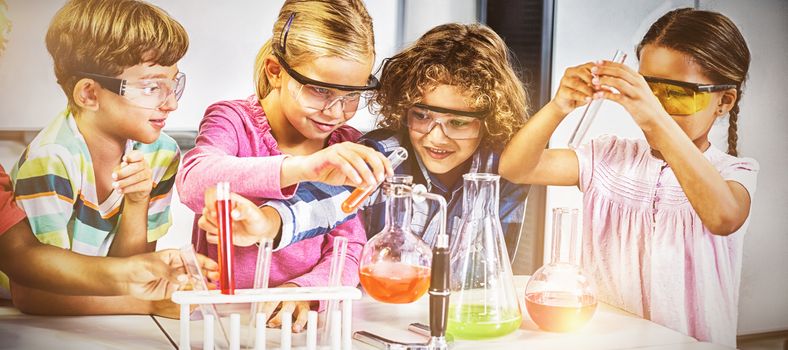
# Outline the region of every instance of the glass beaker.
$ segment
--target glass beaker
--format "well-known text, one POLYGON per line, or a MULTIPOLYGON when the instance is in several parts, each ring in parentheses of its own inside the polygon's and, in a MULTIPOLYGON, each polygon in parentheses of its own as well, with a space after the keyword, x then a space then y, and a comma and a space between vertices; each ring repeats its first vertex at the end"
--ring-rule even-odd
POLYGON ((448 315, 448 333, 456 337, 468 339, 485 339, 506 335, 520 327, 522 316, 513 281, 513 277, 499 217, 499 176, 494 174, 478 173, 463 174, 464 192, 463 215, 457 235, 451 245, 450 262, 451 278, 450 276, 451 292, 448 315))
POLYGON ((420 238, 412 233, 410 228, 412 209, 411 186, 412 176, 396 175, 386 179, 383 189, 387 197, 385 225, 383 230, 370 239, 363 248, 359 267, 361 284, 369 295, 379 301, 387 303, 410 303, 424 295, 430 285, 431 248, 420 238))
POLYGON ((578 235, 577 230, 578 209, 553 208, 553 235, 551 263, 543 266, 534 273, 527 284, 525 294, 526 307, 531 318, 543 330, 554 332, 566 332, 575 330, 586 324, 594 314, 597 305, 596 290, 593 281, 580 267, 580 256, 577 252, 578 235), (569 256, 562 256, 562 241, 568 238, 569 256))

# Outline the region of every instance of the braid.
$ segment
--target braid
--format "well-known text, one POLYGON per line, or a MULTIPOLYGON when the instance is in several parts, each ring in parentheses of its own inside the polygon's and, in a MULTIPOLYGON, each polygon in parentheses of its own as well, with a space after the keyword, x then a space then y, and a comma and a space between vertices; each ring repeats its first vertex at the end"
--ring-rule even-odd
POLYGON ((739 102, 741 98, 742 94, 741 90, 737 88, 738 97, 732 108, 729 113, 728 141, 728 151, 727 153, 733 156, 738 156, 737 147, 737 142, 738 138, 737 133, 737 123, 739 111, 739 102))

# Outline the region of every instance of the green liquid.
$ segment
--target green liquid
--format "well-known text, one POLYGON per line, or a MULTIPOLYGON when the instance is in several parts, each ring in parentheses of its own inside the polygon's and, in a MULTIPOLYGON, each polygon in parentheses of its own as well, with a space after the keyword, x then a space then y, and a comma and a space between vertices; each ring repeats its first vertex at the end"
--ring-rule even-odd
POLYGON ((519 328, 523 319, 517 309, 511 309, 498 313, 498 310, 489 308, 485 311, 485 305, 463 305, 457 315, 456 308, 449 307, 447 332, 456 337, 467 339, 485 339, 499 337, 510 333, 519 328))

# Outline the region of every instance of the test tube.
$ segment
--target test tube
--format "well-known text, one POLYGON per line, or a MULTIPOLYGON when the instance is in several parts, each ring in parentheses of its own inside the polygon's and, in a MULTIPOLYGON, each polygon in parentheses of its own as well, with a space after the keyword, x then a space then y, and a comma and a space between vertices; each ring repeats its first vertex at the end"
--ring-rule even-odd
POLYGON ((227 182, 219 182, 216 186, 216 209, 218 218, 217 225, 219 229, 218 260, 220 271, 220 288, 222 294, 234 294, 234 284, 233 253, 234 249, 232 237, 232 219, 231 215, 232 209, 232 202, 230 198, 230 184, 227 182))
MULTIPOLYGON (((188 273, 191 281, 193 290, 198 291, 209 291, 207 283, 200 269, 200 266, 195 251, 190 243, 180 249, 181 258, 188 273)), ((219 328, 222 337, 215 338, 221 347, 225 347, 229 346, 229 337, 214 304, 201 304, 200 307, 203 317, 210 315, 219 328)), ((183 303, 182 308, 181 321, 186 323, 185 328, 182 328, 183 333, 188 333, 189 310, 189 306, 183 303)), ((184 343, 182 338, 181 348, 188 349, 188 334, 185 338, 186 342, 184 343)))
MULTIPOLYGON (((259 244, 258 255, 256 264, 254 284, 254 289, 267 289, 269 280, 270 269, 272 254, 273 244, 271 239, 263 239, 259 244)), ((262 311, 258 309, 261 303, 252 303, 250 315, 255 315, 262 311)), ((256 327, 256 320, 253 316, 250 320, 250 327, 256 327)))
MULTIPOLYGON (((569 147, 572 149, 577 149, 582 143, 604 99, 593 99, 586 107, 569 141, 569 147)), ((623 63, 627 56, 623 51, 617 50, 612 60, 610 61, 617 63, 623 63)))
MULTIPOLYGON (((346 213, 353 213, 380 184, 380 181, 374 185, 369 185, 365 187, 357 187, 346 200, 342 204, 341 208, 346 213)), ((408 157, 408 153, 406 149, 402 147, 398 147, 388 156, 392 169, 396 168, 408 157)))
MULTIPOLYGON (((341 278, 347 251, 347 238, 343 237, 334 237, 333 245, 332 258, 329 274, 329 287, 337 287, 341 285, 341 278)), ((338 313, 337 300, 329 300, 325 312, 324 324, 321 335, 321 339, 324 341, 330 340, 331 325, 333 321, 333 315, 338 313)))

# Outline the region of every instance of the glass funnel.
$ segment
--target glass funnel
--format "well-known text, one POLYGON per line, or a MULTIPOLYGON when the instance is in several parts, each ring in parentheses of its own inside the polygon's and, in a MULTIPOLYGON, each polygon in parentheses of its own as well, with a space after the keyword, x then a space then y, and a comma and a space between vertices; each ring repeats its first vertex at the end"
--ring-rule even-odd
POLYGON ((384 193, 387 197, 385 224, 383 230, 370 239, 363 248, 360 263, 360 281, 366 292, 376 300, 387 303, 409 303, 418 299, 426 293, 430 283, 430 270, 432 254, 430 247, 420 238, 412 233, 410 228, 412 211, 411 186, 413 177, 405 175, 395 175, 387 179, 383 186, 384 193))
POLYGON ((451 245, 450 260, 450 276, 451 292, 448 315, 448 333, 456 337, 468 339, 485 339, 506 335, 520 327, 522 316, 513 282, 513 277, 499 217, 499 176, 493 174, 471 173, 464 175, 464 192, 463 215, 459 229, 451 245))
POLYGON ((525 294, 526 308, 531 318, 542 330, 554 332, 566 332, 576 330, 588 322, 593 315, 597 306, 596 291, 593 281, 581 268, 577 245, 578 241, 577 226, 578 209, 556 208, 553 211, 553 235, 551 263, 543 266, 534 273, 527 284, 525 294), (562 241, 568 239, 568 256, 562 254, 562 241))

